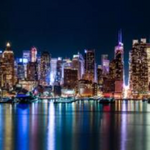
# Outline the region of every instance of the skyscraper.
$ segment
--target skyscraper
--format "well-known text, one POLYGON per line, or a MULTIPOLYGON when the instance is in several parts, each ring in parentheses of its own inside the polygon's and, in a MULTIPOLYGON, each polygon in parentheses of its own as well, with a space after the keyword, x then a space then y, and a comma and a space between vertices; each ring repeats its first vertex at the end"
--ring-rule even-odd
POLYGON ((45 51, 46 52, 43 52, 41 56, 40 67, 40 85, 44 85, 43 86, 51 84, 50 83, 50 60, 51 58, 49 52, 45 51))
POLYGON ((94 82, 95 74, 95 50, 85 50, 85 73, 84 78, 90 80, 94 82))
POLYGON ((4 68, 3 73, 3 83, 4 87, 8 89, 12 87, 13 87, 14 83, 15 85, 15 80, 14 65, 14 54, 12 50, 11 51, 11 47, 10 43, 7 43, 6 48, 6 49, 3 53, 2 60, 3 58, 3 66, 4 66, 3 70, 4 68))
MULTIPOLYGON (((124 50, 123 47, 122 38, 122 34, 123 33, 119 32, 118 37, 118 44, 115 48, 114 58, 111 62, 110 60, 109 67, 109 72, 108 74, 108 69, 105 69, 108 67, 103 67, 104 71, 103 69, 104 79, 104 83, 103 87, 104 93, 115 94, 115 97, 121 98, 123 95, 123 90, 124 74, 124 69, 123 64, 124 66, 123 57, 124 50)), ((103 65, 106 66, 108 65, 107 57, 104 54, 103 59, 103 65)))
POLYGON ((146 50, 147 56, 148 70, 148 79, 149 89, 150 91, 150 43, 147 43, 146 50))
POLYGON ((84 73, 84 59, 80 53, 76 54, 78 55, 73 55, 72 64, 72 68, 79 70, 78 71, 78 79, 79 81, 82 77, 84 73))
POLYGON ((132 49, 130 53, 129 66, 129 85, 132 97, 139 96, 143 96, 143 95, 148 93, 149 85, 148 79, 149 81, 148 72, 148 62, 147 51, 147 46, 146 39, 141 39, 140 43, 138 40, 133 40, 132 49))
POLYGON ((108 59, 108 55, 104 54, 101 56, 102 63, 102 67, 103 73, 104 76, 108 75, 109 71, 109 65, 110 61, 108 59))
POLYGON ((63 65, 63 61, 61 57, 58 57, 57 61, 57 65, 56 78, 56 82, 57 82, 61 84, 62 84, 62 71, 63 65))
POLYGON ((27 80, 33 81, 37 81, 38 79, 38 66, 37 62, 29 62, 27 65, 27 80))
POLYGON ((74 69, 70 67, 66 67, 65 69, 64 67, 64 87, 68 89, 76 89, 77 88, 78 76, 78 70, 76 69, 74 69))
POLYGON ((124 76, 124 49, 122 41, 122 33, 123 32, 119 31, 118 38, 118 44, 115 48, 115 61, 114 59, 115 63, 115 93, 120 95, 120 97, 123 93, 124 76))
POLYGON ((30 61, 32 62, 36 62, 37 58, 37 48, 36 47, 32 47, 30 53, 30 61))
POLYGON ((3 75, 3 62, 2 55, 2 51, 0 49, 0 89, 3 85, 2 86, 3 75))
POLYGON ((50 64, 51 71, 50 72, 50 84, 53 86, 56 80, 56 76, 57 66, 57 58, 52 58, 50 64))

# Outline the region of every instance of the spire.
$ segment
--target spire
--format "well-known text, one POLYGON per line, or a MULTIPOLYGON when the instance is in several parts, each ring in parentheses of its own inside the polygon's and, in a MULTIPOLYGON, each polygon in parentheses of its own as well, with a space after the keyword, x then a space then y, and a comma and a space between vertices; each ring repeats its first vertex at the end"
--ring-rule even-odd
POLYGON ((119 45, 122 44, 122 32, 121 28, 118 32, 118 43, 119 45))
POLYGON ((8 41, 6 45, 6 50, 11 50, 11 45, 8 41))

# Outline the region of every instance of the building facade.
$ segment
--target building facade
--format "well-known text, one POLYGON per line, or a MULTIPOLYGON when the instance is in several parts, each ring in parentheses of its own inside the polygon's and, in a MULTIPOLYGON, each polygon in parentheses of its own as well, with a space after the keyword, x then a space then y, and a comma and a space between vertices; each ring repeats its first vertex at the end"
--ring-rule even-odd
POLYGON ((40 77, 39 75, 40 81, 40 85, 46 86, 50 84, 50 62, 51 58, 49 52, 46 51, 41 54, 40 65, 40 77))
POLYGON ((3 66, 2 81, 4 83, 2 83, 4 87, 8 89, 13 87, 14 86, 16 81, 15 78, 16 80, 15 76, 14 63, 14 54, 12 50, 11 51, 11 47, 10 43, 7 43, 6 48, 6 49, 3 53, 2 58, 3 64, 2 62, 3 66))
POLYGON ((134 97, 138 97, 143 95, 148 94, 149 89, 149 85, 148 68, 148 63, 147 46, 146 39, 141 39, 141 41, 135 40, 133 40, 133 42, 132 49, 130 53, 129 64, 129 86, 131 93, 132 96, 134 97))

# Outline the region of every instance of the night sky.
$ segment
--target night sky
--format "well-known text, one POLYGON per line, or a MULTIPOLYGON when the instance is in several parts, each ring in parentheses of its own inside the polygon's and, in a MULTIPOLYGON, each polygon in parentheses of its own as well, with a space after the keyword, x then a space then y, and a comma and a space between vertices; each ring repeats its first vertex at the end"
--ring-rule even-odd
POLYGON ((0 49, 4 49, 7 41, 11 42, 15 55, 20 57, 22 53, 22 50, 28 49, 32 46, 36 46, 39 51, 48 50, 52 55, 52 57, 56 57, 61 56, 66 57, 70 57, 79 51, 83 53, 83 49, 96 49, 97 56, 97 63, 100 64, 100 58, 101 54, 106 53, 110 54, 110 59, 112 59, 114 54, 114 47, 117 43, 117 31, 121 28, 123 32, 123 40, 125 47, 125 64, 127 69, 128 53, 131 48, 132 39, 136 38, 145 37, 150 38, 150 2, 146 2, 137 0, 126 0, 122 1, 116 0, 75 0, 76 1, 68 0, 23 0, 15 0, 11 1, 7 0, 1 0, 0 5, 0 49))

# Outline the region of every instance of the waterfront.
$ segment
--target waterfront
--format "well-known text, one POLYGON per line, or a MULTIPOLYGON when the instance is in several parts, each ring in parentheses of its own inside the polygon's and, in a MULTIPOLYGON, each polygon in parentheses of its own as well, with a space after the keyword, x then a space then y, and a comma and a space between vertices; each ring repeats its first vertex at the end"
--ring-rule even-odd
POLYGON ((95 101, 82 101, 65 104, 55 104, 49 101, 43 101, 30 104, 0 104, 0 149, 5 150, 72 150, 148 150, 150 147, 150 106, 147 102, 137 101, 118 101, 114 104, 104 105, 99 103, 95 101))

